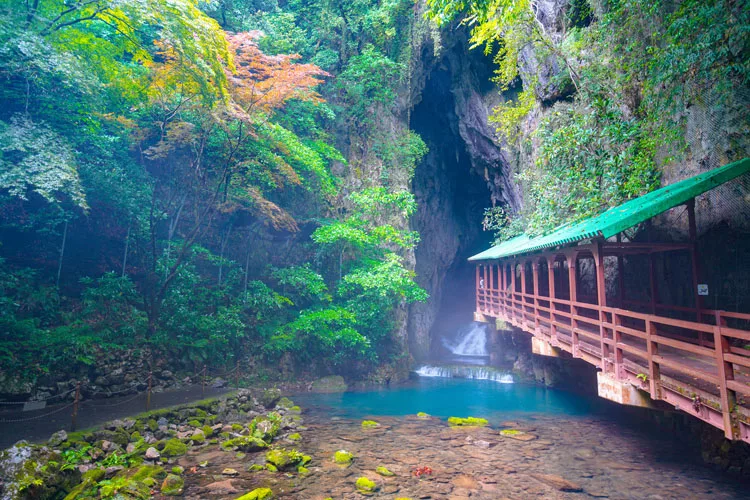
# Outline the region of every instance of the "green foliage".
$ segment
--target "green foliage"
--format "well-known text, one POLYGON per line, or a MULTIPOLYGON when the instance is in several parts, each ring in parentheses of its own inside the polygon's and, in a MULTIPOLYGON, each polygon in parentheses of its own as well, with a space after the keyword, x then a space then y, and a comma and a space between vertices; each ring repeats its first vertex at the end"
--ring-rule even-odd
POLYGON ((368 45, 360 54, 352 57, 348 64, 338 77, 336 81, 336 87, 341 96, 341 100, 354 124, 360 130, 367 130, 371 124, 373 105, 379 105, 390 106, 395 98, 394 84, 397 80, 397 76, 402 69, 400 65, 389 58, 372 45, 368 45))
POLYGON ((0 121, 0 189, 7 190, 10 195, 26 200, 28 191, 35 192, 49 202, 62 201, 59 197, 64 197, 83 209, 87 207, 85 197, 78 174, 74 152, 66 140, 50 128, 41 123, 34 123, 27 117, 20 115, 14 115, 8 124, 0 121))
POLYGON ((330 302, 331 298, 328 293, 328 289, 322 276, 307 266, 294 266, 286 268, 272 268, 272 275, 282 289, 285 294, 290 296, 297 305, 314 302, 330 302))
POLYGON ((301 311, 297 319, 285 325, 265 344, 264 349, 271 357, 278 357, 284 353, 291 353, 302 362, 330 362, 332 368, 341 368, 347 363, 372 357, 369 340, 355 330, 355 315, 344 308, 334 306, 326 309, 301 311))

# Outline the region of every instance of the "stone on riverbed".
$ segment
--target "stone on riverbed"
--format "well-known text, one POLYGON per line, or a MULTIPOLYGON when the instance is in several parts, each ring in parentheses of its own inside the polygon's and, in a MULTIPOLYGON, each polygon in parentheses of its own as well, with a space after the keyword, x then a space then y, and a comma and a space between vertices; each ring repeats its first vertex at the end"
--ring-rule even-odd
POLYGON ((488 421, 484 418, 468 417, 464 418, 458 417, 450 417, 448 420, 449 425, 453 427, 469 426, 470 427, 483 427, 488 425, 488 421))
POLYGON ((378 488, 377 484, 373 481, 368 478, 363 476, 364 477, 359 477, 356 481, 356 488, 358 492, 364 495, 372 495, 378 488))
POLYGON ((353 459, 353 454, 345 450, 337 450, 334 455, 334 462, 340 465, 350 465, 353 459))
POLYGON ((183 491, 184 487, 184 480, 180 476, 173 474, 168 474, 161 486, 161 494, 168 496, 174 496, 181 495, 183 491))
POLYGON ((258 488, 236 499, 237 500, 269 500, 273 498, 273 491, 268 488, 258 488))
POLYGON ((530 474, 531 477, 551 487, 563 492, 580 492, 584 489, 579 485, 567 480, 559 476, 548 474, 530 474))

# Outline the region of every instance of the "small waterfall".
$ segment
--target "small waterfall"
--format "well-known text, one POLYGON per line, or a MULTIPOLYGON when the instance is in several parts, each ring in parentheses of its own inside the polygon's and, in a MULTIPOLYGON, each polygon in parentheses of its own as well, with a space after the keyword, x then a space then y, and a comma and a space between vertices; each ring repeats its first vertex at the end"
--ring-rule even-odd
POLYGON ((443 344, 452 354, 459 356, 488 356, 486 348, 487 337, 486 334, 486 325, 476 322, 472 322, 468 327, 459 331, 455 344, 451 343, 447 338, 442 338, 443 344))
POLYGON ((491 380, 500 383, 509 384, 514 382, 512 375, 508 373, 496 370, 490 367, 478 366, 463 366, 459 365, 451 366, 442 366, 424 365, 415 370, 415 373, 422 377, 462 378, 468 379, 487 380, 491 380))

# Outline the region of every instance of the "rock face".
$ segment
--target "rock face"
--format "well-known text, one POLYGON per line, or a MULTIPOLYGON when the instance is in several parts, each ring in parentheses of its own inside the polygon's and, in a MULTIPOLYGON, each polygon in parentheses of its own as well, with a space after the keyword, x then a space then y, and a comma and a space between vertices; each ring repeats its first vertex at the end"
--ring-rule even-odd
POLYGON ((430 293, 430 298, 425 304, 413 304, 410 309, 409 324, 410 351, 417 360, 429 357, 431 340, 440 333, 432 331, 444 300, 449 301, 455 310, 456 300, 466 302, 462 308, 470 312, 473 293, 472 271, 465 259, 486 247, 490 241, 490 235, 482 233, 481 223, 484 209, 498 203, 520 208, 521 198, 518 190, 511 182, 510 163, 496 138, 487 116, 502 99, 491 82, 492 64, 480 51, 468 51, 467 32, 461 29, 446 35, 442 56, 434 58, 434 48, 428 43, 422 50, 424 64, 421 89, 411 119, 411 127, 422 136, 430 150, 416 170, 412 188, 419 206, 411 224, 422 236, 416 251, 417 282, 430 293))

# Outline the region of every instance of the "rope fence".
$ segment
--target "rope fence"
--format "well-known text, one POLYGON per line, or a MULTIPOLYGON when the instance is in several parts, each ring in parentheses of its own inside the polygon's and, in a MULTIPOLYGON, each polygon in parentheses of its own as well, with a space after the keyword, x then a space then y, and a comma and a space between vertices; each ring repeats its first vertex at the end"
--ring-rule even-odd
MULTIPOLYGON (((74 393, 73 401, 65 405, 42 414, 23 418, 0 418, 0 424, 9 423, 17 423, 38 420, 57 414, 72 408, 70 431, 76 431, 79 410, 86 408, 82 405, 92 408, 104 408, 121 406, 134 401, 146 395, 145 407, 146 411, 151 410, 151 401, 154 385, 154 378, 153 371, 150 371, 146 380, 137 380, 126 388, 116 391, 109 391, 105 390, 90 392, 85 399, 82 394, 82 382, 77 380, 75 387, 65 392, 44 398, 20 402, 0 402, 0 405, 10 406, 17 405, 22 405, 26 407, 30 405, 31 409, 22 411, 38 411, 45 407, 33 408, 34 404, 41 404, 58 398, 62 398, 74 393), (103 395, 109 397, 131 391, 141 386, 146 386, 146 390, 138 391, 131 397, 121 401, 99 404, 93 402, 94 396, 103 395)), ((211 373, 212 377, 226 377, 233 374, 236 388, 239 389, 241 371, 239 361, 233 369, 219 373, 211 373)), ((204 397, 210 369, 204 364, 202 368, 195 376, 200 376, 201 396, 204 397)))

